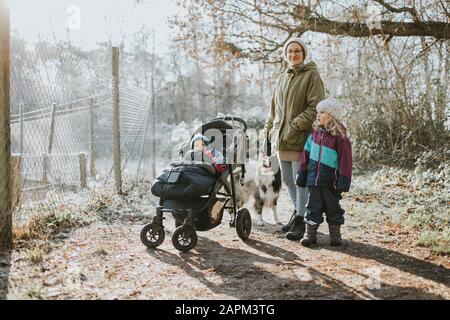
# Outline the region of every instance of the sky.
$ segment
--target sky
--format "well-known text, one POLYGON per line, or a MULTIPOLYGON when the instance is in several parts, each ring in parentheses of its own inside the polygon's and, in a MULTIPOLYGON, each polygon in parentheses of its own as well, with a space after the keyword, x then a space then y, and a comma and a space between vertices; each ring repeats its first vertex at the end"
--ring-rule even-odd
POLYGON ((126 44, 131 35, 144 25, 149 29, 155 29, 155 43, 158 51, 165 51, 170 43, 171 31, 167 22, 169 17, 182 12, 180 8, 176 6, 175 0, 86 0, 9 0, 12 32, 16 31, 30 43, 38 41, 39 37, 53 41, 53 33, 58 40, 65 40, 69 38, 72 43, 87 50, 95 48, 100 41, 107 41, 111 38, 113 45, 118 45, 123 38, 126 44))

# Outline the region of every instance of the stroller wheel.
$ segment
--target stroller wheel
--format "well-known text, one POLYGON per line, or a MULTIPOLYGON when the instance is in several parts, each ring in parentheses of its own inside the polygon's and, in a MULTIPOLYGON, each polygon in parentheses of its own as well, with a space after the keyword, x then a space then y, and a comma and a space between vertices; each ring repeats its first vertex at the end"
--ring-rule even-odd
POLYGON ((150 223, 146 225, 145 225, 141 231, 140 236, 140 238, 143 244, 149 248, 156 248, 162 244, 164 240, 165 236, 165 232, 163 227, 159 224, 155 223, 150 223))
POLYGON ((186 252, 194 248, 197 243, 198 238, 195 229, 190 226, 186 225, 182 225, 182 226, 177 227, 173 233, 172 238, 172 242, 175 248, 180 251, 185 252, 186 252))
POLYGON ((249 212, 246 208, 242 208, 237 212, 236 225, 236 230, 238 235, 242 240, 246 240, 249 238, 251 231, 252 225, 251 216, 249 212))

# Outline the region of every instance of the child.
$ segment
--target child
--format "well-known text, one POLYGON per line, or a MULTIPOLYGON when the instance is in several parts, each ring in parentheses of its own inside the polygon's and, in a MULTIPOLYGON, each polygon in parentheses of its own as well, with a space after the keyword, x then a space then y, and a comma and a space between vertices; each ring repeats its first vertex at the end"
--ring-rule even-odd
MULTIPOLYGON (((198 133, 191 139, 191 147, 194 152, 201 152, 200 161, 204 161, 206 155, 206 161, 209 162, 216 168, 217 172, 222 173, 225 171, 227 167, 224 163, 224 159, 222 153, 218 150, 210 145, 210 140, 205 136, 199 133, 198 133)), ((198 160, 196 159, 189 159, 192 160, 198 160)))
POLYGON ((317 243, 317 231, 319 226, 323 221, 322 213, 325 211, 329 228, 331 246, 341 246, 342 242, 340 228, 344 221, 344 212, 339 203, 341 192, 349 191, 351 181, 352 165, 351 143, 346 135, 346 130, 340 121, 344 105, 335 99, 326 99, 318 103, 316 109, 318 113, 313 126, 314 131, 307 139, 304 150, 300 159, 300 167, 296 182, 299 187, 309 187, 309 197, 307 205, 307 212, 305 217, 306 227, 305 235, 301 240, 301 244, 308 247, 317 243))

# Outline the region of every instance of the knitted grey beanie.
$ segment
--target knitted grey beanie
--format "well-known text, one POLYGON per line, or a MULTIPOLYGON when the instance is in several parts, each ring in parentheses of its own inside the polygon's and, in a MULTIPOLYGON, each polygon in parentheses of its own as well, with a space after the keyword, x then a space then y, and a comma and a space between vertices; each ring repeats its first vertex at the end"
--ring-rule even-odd
POLYGON ((303 48, 304 52, 304 58, 305 60, 308 53, 307 50, 305 43, 299 38, 297 37, 292 37, 285 43, 283 51, 284 57, 287 58, 287 47, 292 43, 297 43, 303 48))
POLYGON ((345 109, 345 105, 338 100, 334 98, 329 98, 319 102, 316 107, 317 112, 322 111, 328 112, 329 113, 335 118, 339 121, 341 121, 343 113, 345 109))

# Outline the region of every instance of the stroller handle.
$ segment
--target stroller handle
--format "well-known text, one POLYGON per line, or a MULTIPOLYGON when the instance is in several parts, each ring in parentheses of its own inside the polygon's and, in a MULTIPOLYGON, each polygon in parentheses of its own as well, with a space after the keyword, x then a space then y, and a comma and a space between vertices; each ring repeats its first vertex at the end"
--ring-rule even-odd
POLYGON ((239 117, 229 116, 226 116, 222 117, 218 117, 212 120, 212 121, 217 120, 231 121, 235 121, 241 123, 243 126, 245 132, 247 129, 247 124, 244 119, 243 119, 239 117))

